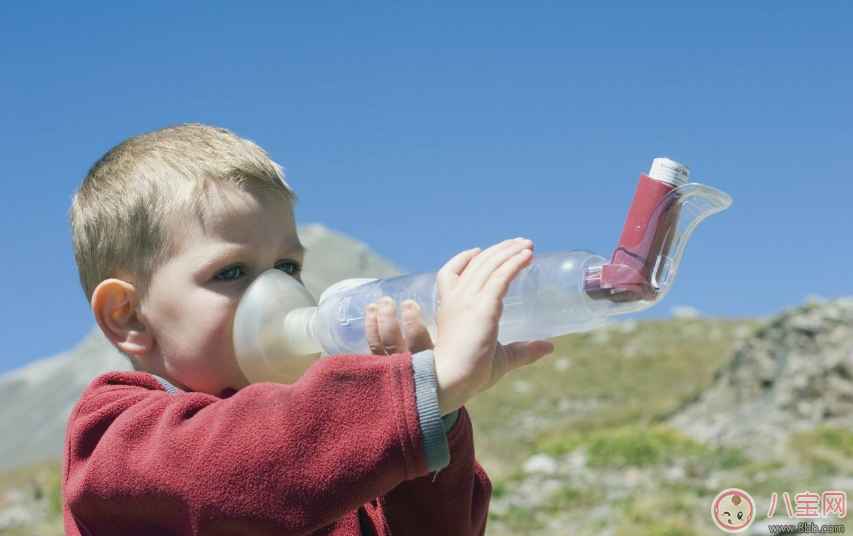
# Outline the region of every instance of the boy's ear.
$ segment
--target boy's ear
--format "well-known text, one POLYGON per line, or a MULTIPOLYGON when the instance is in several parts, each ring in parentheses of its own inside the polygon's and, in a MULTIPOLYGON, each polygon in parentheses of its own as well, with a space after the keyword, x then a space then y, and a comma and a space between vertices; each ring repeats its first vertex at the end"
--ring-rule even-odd
POLYGON ((135 288, 132 284, 118 279, 108 279, 101 282, 96 288, 93 294, 91 304, 96 321, 108 339, 115 345, 129 354, 136 355, 144 355, 150 351, 154 342, 151 332, 138 316, 140 301, 135 288))

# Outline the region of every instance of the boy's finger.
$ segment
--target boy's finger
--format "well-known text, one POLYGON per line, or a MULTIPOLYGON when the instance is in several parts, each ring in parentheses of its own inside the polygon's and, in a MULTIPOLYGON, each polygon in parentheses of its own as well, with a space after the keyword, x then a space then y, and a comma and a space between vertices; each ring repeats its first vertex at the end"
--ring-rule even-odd
POLYGON ((513 241, 512 244, 500 250, 483 262, 469 275, 467 269, 461 280, 467 290, 475 293, 481 291, 493 276, 504 264, 508 262, 521 252, 527 249, 532 249, 532 241, 525 239, 518 241, 513 241))
POLYGON ((427 327, 423 321, 420 308, 415 300, 406 300, 400 305, 403 310, 402 315, 402 326, 404 337, 407 342, 409 351, 416 353, 424 350, 433 348, 433 344, 427 327), (405 310, 407 305, 410 306, 409 310, 405 310))
POLYGON ((379 302, 378 320, 377 318, 379 335, 384 349, 388 355, 408 351, 408 347, 401 331, 399 323, 396 314, 396 305, 393 299, 384 296, 379 302))
POLYGON ((439 298, 446 295, 453 287, 460 276, 474 257, 482 251, 478 247, 461 252, 448 261, 437 273, 436 278, 439 294, 439 298))
POLYGON ((503 251, 513 246, 518 239, 507 239, 488 248, 474 258, 465 269, 460 278, 467 286, 472 276, 473 275, 480 270, 481 266, 487 262, 496 255, 498 255, 503 251))
POLYGON ((377 306, 374 304, 369 304, 365 312, 365 331, 366 339, 372 354, 379 355, 386 355, 386 353, 379 334, 377 322, 377 306))
POLYGON ((501 301, 504 298, 512 282, 519 273, 529 264, 533 257, 532 251, 527 249, 522 249, 510 258, 493 273, 486 282, 482 290, 486 293, 501 301))

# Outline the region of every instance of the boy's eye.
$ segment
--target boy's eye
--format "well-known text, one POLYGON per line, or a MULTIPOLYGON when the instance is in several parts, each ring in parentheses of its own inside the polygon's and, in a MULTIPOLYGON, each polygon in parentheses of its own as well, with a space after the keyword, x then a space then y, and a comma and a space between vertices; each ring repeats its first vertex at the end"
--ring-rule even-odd
MULTIPOLYGON (((240 277, 243 272, 243 267, 240 265, 235 265, 224 270, 215 276, 216 279, 227 281, 235 280, 240 277)), ((302 268, 298 263, 291 261, 284 261, 277 264, 276 268, 280 269, 289 275, 294 276, 301 272, 302 268), (288 267, 286 268, 280 268, 282 267, 288 267)))
POLYGON ((228 281, 236 279, 240 274, 242 267, 238 265, 230 267, 224 270, 215 276, 215 279, 223 280, 228 281))
POLYGON ((290 261, 285 261, 275 266, 278 268, 284 266, 290 265, 291 267, 288 271, 288 269, 281 270, 289 275, 294 276, 302 270, 302 267, 298 263, 290 261))

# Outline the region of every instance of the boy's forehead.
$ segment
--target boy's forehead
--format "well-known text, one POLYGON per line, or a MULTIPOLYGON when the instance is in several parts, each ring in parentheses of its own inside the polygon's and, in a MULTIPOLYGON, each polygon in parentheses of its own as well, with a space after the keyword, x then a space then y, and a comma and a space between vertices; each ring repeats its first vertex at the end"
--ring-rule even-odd
POLYGON ((297 234, 292 206, 288 200, 272 195, 252 195, 241 192, 226 191, 221 195, 212 195, 202 215, 184 215, 169 226, 175 240, 181 244, 181 251, 194 246, 206 246, 224 243, 236 245, 250 245, 255 242, 273 240, 297 252, 304 251, 297 234))

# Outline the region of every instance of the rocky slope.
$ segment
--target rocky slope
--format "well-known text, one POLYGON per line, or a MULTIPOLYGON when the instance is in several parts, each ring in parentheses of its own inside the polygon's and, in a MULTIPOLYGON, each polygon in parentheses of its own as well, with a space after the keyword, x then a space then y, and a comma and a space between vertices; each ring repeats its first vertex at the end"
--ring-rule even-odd
MULTIPOLYGON (((582 337, 565 352, 574 363, 566 371, 585 376, 580 366, 592 367, 600 381, 595 389, 601 400, 619 399, 618 407, 593 408, 584 421, 568 426, 553 418, 540 429, 557 428, 556 432, 539 432, 527 450, 516 441, 514 450, 526 450, 527 456, 513 473, 493 477, 494 490, 487 533, 493 536, 522 534, 669 535, 719 535, 708 512, 713 498, 722 490, 734 486, 748 491, 756 502, 756 518, 746 534, 768 535, 772 524, 798 522, 787 517, 784 506, 768 518, 772 494, 833 491, 853 492, 853 298, 827 302, 815 300, 760 322, 726 322, 689 315, 663 323, 617 324, 582 337), (700 388, 676 404, 673 395, 688 381, 700 388), (590 355, 586 353, 585 338, 604 342, 590 355), (731 352, 722 356, 723 346, 713 347, 714 341, 731 341, 731 352), (704 363, 714 360, 714 368, 699 370, 704 363), (607 346, 615 346, 619 357, 607 353, 607 346), (649 391, 634 385, 649 383, 649 391), (607 384, 623 384, 611 391, 607 384), (672 349, 678 358, 668 359, 672 349)), ((548 397, 555 388, 545 378, 530 373, 527 390, 538 398, 548 397)), ((817 526, 842 524, 850 531, 851 521, 831 515, 814 520, 817 526)), ((564 380, 562 392, 577 396, 585 384, 564 380)), ((520 425, 509 422, 504 424, 510 434, 520 425)), ((503 404, 512 404, 505 390, 503 404)), ((541 418, 545 412, 524 412, 541 418)))
POLYGON ((673 416, 667 424, 705 442, 723 445, 746 445, 758 456, 765 456, 770 449, 774 454, 784 453, 786 439, 794 433, 814 430, 821 426, 853 428, 853 298, 826 303, 816 302, 784 312, 762 328, 737 351, 729 368, 694 402, 673 416))

